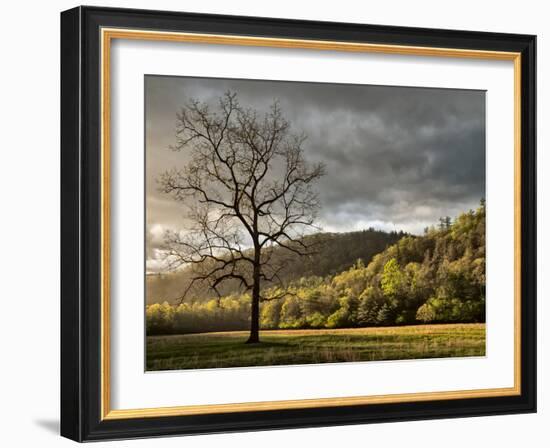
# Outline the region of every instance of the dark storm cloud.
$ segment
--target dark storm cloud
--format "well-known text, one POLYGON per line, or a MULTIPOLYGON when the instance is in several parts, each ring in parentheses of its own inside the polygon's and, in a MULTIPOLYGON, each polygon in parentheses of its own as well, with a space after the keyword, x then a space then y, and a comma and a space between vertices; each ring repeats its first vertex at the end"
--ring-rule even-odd
POLYGON ((355 230, 371 226, 420 233, 425 226, 436 223, 440 216, 457 214, 474 207, 485 194, 485 93, 481 91, 380 86, 163 77, 146 77, 147 195, 147 220, 150 227, 182 227, 184 211, 156 190, 155 179, 163 170, 186 163, 185 154, 171 152, 166 148, 174 142, 175 113, 191 97, 214 104, 226 90, 237 92, 241 105, 265 111, 276 98, 295 132, 303 131, 309 136, 304 146, 307 159, 326 163, 327 173, 317 184, 322 204, 320 219, 325 230, 340 231, 355 230))

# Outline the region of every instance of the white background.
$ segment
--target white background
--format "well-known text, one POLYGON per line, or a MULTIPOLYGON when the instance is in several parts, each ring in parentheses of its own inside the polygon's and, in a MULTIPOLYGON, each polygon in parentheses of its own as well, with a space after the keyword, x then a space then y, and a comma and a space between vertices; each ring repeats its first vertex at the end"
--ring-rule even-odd
MULTIPOLYGON (((0 117, 2 140, 0 167, 0 189, 2 200, 1 232, 3 255, 0 259, 2 310, 0 317, 1 368, 0 373, 0 440, 4 446, 68 446, 72 442, 58 438, 59 388, 59 118, 59 11, 77 5, 69 1, 27 2, 3 4, 2 53, 0 117)), ((538 111, 539 229, 548 228, 550 207, 546 200, 550 179, 546 174, 550 168, 550 159, 544 151, 547 134, 544 124, 550 121, 548 89, 545 84, 550 56, 546 39, 550 36, 549 12, 544 10, 544 1, 496 2, 463 1, 459 3, 409 1, 377 2, 338 1, 332 2, 281 0, 271 2, 204 0, 187 4, 180 1, 104 1, 89 4, 203 12, 433 27, 538 34, 538 111)), ((492 417, 284 431, 117 442, 109 446, 175 446, 204 447, 211 446, 240 447, 299 446, 306 444, 327 447, 343 443, 393 447, 400 445, 430 447, 498 446, 509 447, 521 445, 539 447, 547 446, 550 435, 550 397, 544 376, 548 369, 548 356, 543 356, 543 346, 550 344, 550 333, 542 328, 541 322, 549 317, 542 298, 547 296, 550 274, 546 255, 550 249, 550 237, 541 231, 539 237, 539 414, 532 415, 492 417)))
POLYGON ((302 399, 513 387, 514 285, 514 203, 513 62, 350 53, 287 49, 210 45, 133 41, 114 41, 111 51, 112 68, 112 222, 113 242, 112 253, 111 323, 112 339, 112 408, 117 409, 302 399), (487 357, 313 365, 154 372, 144 373, 144 336, 143 283, 135 280, 143 277, 144 259, 143 193, 144 189, 143 119, 144 113, 144 74, 203 76, 262 79, 420 86, 486 90, 487 130, 487 199, 488 203, 487 234, 487 357))

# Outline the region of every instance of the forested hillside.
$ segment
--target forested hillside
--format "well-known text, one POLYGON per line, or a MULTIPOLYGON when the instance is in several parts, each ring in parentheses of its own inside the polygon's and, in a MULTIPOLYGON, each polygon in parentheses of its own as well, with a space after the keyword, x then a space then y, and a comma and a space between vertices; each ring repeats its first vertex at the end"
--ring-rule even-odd
MULTIPOLYGON (((358 235, 348 234, 321 254, 315 263, 301 265, 297 263, 291 268, 298 276, 286 291, 270 291, 272 296, 287 292, 285 298, 263 302, 261 308, 261 329, 319 328, 338 328, 452 322, 485 322, 485 207, 483 202, 477 210, 465 213, 453 220, 442 220, 437 228, 426 229, 424 236, 388 234, 380 232, 379 253, 366 264, 354 239, 358 235), (384 237, 399 239, 384 250, 384 237), (355 260, 352 266, 346 266, 347 254, 355 260), (312 275, 318 265, 320 275, 312 275), (332 273, 342 265, 344 270, 332 273)), ((147 310, 147 331, 149 335, 158 334, 203 332, 247 329, 249 324, 250 298, 245 294, 230 294, 220 299, 186 301, 178 306, 167 303, 148 305, 147 310)))
MULTIPOLYGON (((319 233, 305 237, 304 241, 312 250, 313 254, 308 256, 301 256, 280 248, 275 248, 272 258, 273 263, 283 266, 280 276, 281 280, 286 284, 304 277, 319 276, 323 277, 336 274, 350 268, 359 258, 368 263, 373 257, 406 235, 402 232, 387 232, 371 229, 362 231, 343 233, 319 233)), ((147 276, 147 290, 146 295, 148 304, 165 302, 176 303, 188 284, 190 275, 187 270, 147 276)), ((213 292, 200 284, 193 291, 193 296, 188 298, 195 301, 211 298, 213 292)), ((239 283, 235 281, 227 281, 219 288, 225 296, 239 292, 239 283)), ((265 282, 265 287, 269 287, 269 283, 265 282)))

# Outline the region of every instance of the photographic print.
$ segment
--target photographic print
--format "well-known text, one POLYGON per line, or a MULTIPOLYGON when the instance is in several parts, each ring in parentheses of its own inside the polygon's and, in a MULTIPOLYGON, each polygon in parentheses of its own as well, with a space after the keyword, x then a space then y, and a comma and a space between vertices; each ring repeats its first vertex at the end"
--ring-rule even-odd
POLYGON ((145 75, 145 275, 146 371, 485 356, 485 91, 452 89, 258 80, 200 78, 145 75))

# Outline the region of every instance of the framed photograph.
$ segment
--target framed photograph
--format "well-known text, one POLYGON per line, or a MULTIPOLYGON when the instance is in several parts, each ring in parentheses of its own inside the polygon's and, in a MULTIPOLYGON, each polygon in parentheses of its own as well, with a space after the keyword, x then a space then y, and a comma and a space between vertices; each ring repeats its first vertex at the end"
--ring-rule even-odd
POLYGON ((535 36, 88 7, 79 7, 61 13, 61 169, 62 173, 61 434, 78 441, 536 412, 536 327, 535 36))

